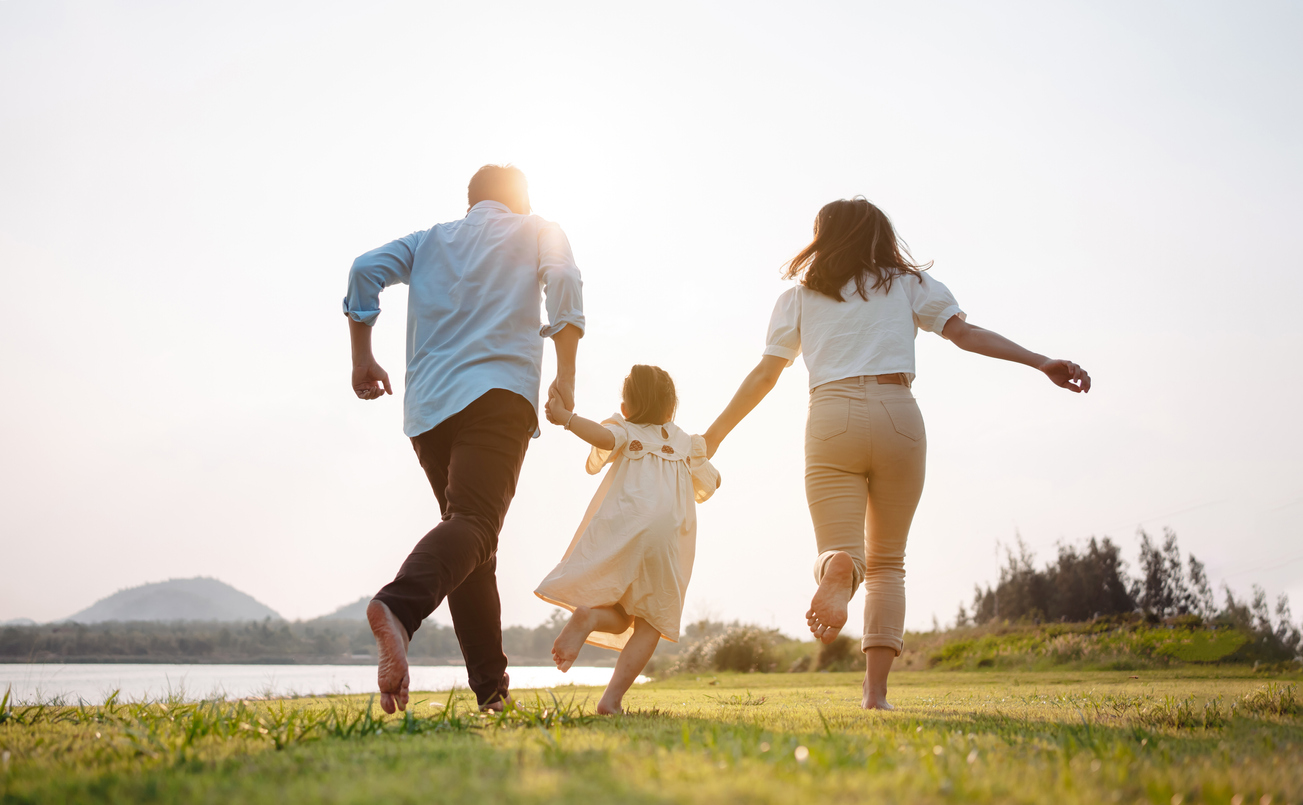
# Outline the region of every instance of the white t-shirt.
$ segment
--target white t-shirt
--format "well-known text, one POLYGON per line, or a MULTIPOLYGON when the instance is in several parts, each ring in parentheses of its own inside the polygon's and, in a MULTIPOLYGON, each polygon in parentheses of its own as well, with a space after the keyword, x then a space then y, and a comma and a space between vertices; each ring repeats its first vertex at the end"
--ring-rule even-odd
POLYGON ((764 354, 785 358, 790 366, 798 355, 804 354, 811 389, 826 383, 856 376, 905 373, 913 380, 915 373, 914 339, 919 328, 939 334, 952 316, 966 317, 948 288, 924 271, 919 279, 907 274, 896 277, 889 292, 869 291, 867 301, 857 294, 853 279, 843 291, 843 302, 799 285, 780 295, 771 318, 764 354))

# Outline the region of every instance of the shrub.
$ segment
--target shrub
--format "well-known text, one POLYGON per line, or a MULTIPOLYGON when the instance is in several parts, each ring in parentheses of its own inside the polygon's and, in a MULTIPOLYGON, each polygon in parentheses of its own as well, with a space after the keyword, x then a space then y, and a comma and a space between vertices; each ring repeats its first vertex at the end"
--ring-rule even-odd
POLYGON ((1282 685, 1272 682, 1246 695, 1241 699, 1240 706, 1248 712, 1261 715, 1273 715, 1277 716, 1296 715, 1300 713, 1300 705, 1295 692, 1295 685, 1282 685))
POLYGON ((1232 654, 1250 640, 1247 635, 1236 630, 1220 630, 1216 631, 1196 631, 1185 637, 1160 647, 1157 653, 1173 657, 1184 662, 1216 662, 1232 654))
POLYGON ((822 645, 817 642, 791 640, 778 643, 774 646, 774 654, 776 661, 775 671, 796 673, 810 671, 814 669, 819 648, 822 645))
POLYGON ((860 649, 859 642, 846 635, 840 635, 832 643, 821 644, 815 668, 819 671, 859 671, 865 668, 864 652, 860 649))
POLYGON ((690 643, 685 650, 681 651, 674 663, 668 669, 667 674, 672 675, 680 673, 697 673, 713 670, 713 639, 704 639, 690 643))
POLYGON ((801 673, 809 671, 813 663, 811 656, 803 653, 792 662, 787 669, 789 673, 801 673))
POLYGON ((774 650, 776 644, 788 640, 775 630, 765 630, 752 626, 740 626, 731 628, 723 635, 715 639, 716 643, 713 656, 713 663, 715 670, 744 672, 763 671, 771 671, 776 668, 778 659, 774 650))
POLYGON ((1137 716, 1140 723, 1153 727, 1175 729, 1216 729, 1226 725, 1227 717, 1222 711, 1220 697, 1205 702, 1200 706, 1193 695, 1182 698, 1167 696, 1161 701, 1139 709, 1137 716))
POLYGON ((689 673, 707 671, 766 672, 778 670, 785 654, 779 647, 792 641, 776 630, 736 624, 716 636, 694 642, 680 655, 670 673, 689 673))

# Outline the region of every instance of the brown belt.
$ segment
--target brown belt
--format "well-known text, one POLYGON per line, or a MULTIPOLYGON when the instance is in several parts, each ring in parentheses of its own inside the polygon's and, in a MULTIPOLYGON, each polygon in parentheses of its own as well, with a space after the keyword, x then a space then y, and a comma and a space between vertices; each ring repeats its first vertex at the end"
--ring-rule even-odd
POLYGON ((907 373, 893 373, 871 376, 866 376, 873 378, 880 384, 885 384, 902 385, 907 387, 911 386, 907 373))

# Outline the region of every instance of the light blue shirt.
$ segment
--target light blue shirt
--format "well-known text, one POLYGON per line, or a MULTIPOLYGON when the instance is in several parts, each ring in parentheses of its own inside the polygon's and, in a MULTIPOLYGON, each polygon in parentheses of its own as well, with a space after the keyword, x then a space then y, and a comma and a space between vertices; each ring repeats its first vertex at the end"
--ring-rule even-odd
POLYGON ((403 433, 412 438, 439 425, 490 390, 502 389, 519 394, 538 409, 544 342, 569 324, 584 331, 581 277, 565 234, 558 225, 533 215, 517 215, 497 201, 483 201, 472 207, 465 218, 411 234, 356 258, 351 268, 343 311, 356 321, 372 326, 379 314, 379 293, 394 283, 409 284, 403 433), (545 293, 548 323, 543 326, 540 308, 545 293))

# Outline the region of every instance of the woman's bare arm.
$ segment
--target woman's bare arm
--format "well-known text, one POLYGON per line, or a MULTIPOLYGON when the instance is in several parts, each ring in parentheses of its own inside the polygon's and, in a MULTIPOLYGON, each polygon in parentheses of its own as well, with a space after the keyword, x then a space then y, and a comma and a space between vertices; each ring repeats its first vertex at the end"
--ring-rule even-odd
POLYGON ((1023 364, 1042 371, 1056 385, 1074 392, 1089 392, 1091 385, 1090 377, 1081 367, 1070 361, 1050 358, 1028 350, 998 333, 968 323, 958 316, 952 316, 944 326, 942 334, 961 349, 994 358, 1023 364))
POLYGON ((728 405, 703 436, 707 444, 707 457, 713 457, 723 439, 760 403, 774 387, 787 364, 786 359, 776 356, 766 355, 744 380, 728 405))

